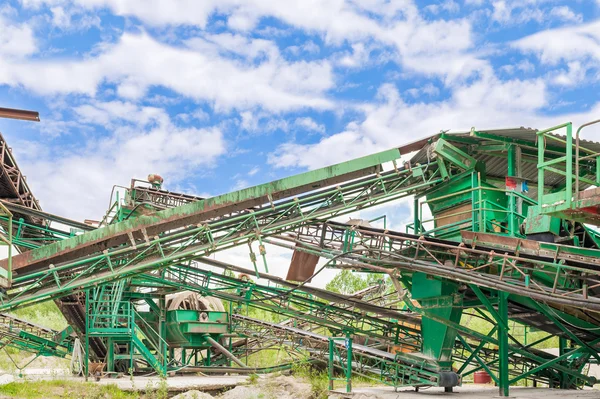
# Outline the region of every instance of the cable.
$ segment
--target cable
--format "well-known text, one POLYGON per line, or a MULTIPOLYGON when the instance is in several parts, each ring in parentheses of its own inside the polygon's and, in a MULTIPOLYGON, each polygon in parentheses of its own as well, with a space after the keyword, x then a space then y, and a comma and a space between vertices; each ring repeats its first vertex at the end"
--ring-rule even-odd
POLYGON ((70 365, 70 369, 73 374, 77 376, 82 375, 83 371, 83 348, 79 338, 75 338, 71 360, 70 365))
MULTIPOLYGON (((557 314, 554 310, 547 302, 543 302, 547 307, 550 312, 563 323, 575 328, 582 330, 582 328, 571 323, 567 321, 557 314)), ((600 330, 600 326, 595 328, 587 328, 584 330, 588 331, 590 330, 593 331, 600 330)))
POLYGON ((327 267, 331 263, 339 258, 358 251, 363 251, 363 249, 359 250, 353 250, 344 252, 337 255, 331 258, 320 268, 309 277, 293 288, 282 293, 258 299, 254 299, 249 301, 247 301, 252 303, 257 302, 261 302, 283 297, 284 297, 301 288, 309 282, 327 267))

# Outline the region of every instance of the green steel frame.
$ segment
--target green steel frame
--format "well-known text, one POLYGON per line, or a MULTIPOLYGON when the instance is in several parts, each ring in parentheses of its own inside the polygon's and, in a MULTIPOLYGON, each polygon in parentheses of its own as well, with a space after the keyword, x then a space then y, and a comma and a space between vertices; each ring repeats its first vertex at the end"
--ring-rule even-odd
POLYGON ((580 144, 580 132, 584 127, 600 122, 597 120, 583 125, 577 130, 575 140, 573 140, 573 128, 570 122, 537 132, 539 142, 538 151, 538 186, 543 187, 547 173, 551 173, 565 177, 565 187, 554 192, 547 193, 542 190, 538 190, 538 202, 540 207, 539 213, 571 220, 599 225, 600 221, 597 209, 600 202, 600 194, 594 189, 589 194, 579 190, 585 185, 594 186, 600 186, 600 151, 589 149, 580 144), (564 146, 564 156, 548 159, 546 148, 546 143, 557 142, 564 146), (558 136, 554 132, 565 130, 565 136, 558 136))
MULTIPOLYGON (((152 269, 183 263, 232 247, 254 241, 261 243, 263 237, 293 229, 312 220, 323 220, 349 213, 356 210, 388 202, 411 194, 416 190, 431 186, 442 181, 434 174, 427 179, 423 176, 414 177, 416 171, 425 167, 386 172, 368 178, 286 200, 257 209, 242 211, 203 224, 153 236, 146 235, 142 240, 131 240, 115 248, 107 249, 94 254, 27 273, 21 269, 13 279, 11 289, 0 305, 0 311, 57 297, 96 285, 131 276, 152 269)), ((95 241, 98 230, 30 251, 27 259, 37 258, 41 260, 51 252, 49 246, 57 245, 62 248, 74 246, 85 237, 89 241, 95 241)), ((118 223, 113 226, 128 228, 133 219, 118 223)), ((112 225, 103 229, 112 229, 112 225)), ((148 216, 152 220, 157 218, 148 216)))
MULTIPOLYGON (((91 341, 105 342, 109 372, 120 361, 128 361, 130 370, 140 361, 164 376, 169 369, 198 365, 199 349, 182 350, 178 365, 167 342, 165 295, 185 289, 230 302, 231 332, 228 349, 211 338, 213 346, 201 363, 205 365, 239 363, 235 355, 272 346, 293 346, 298 356, 328 360, 330 382, 335 378, 334 369, 341 370, 349 386, 351 373, 370 376, 396 387, 436 385, 452 389, 462 378, 482 368, 490 374, 505 397, 510 385, 526 378, 556 387, 572 388, 596 382, 583 369, 591 359, 598 361, 600 299, 600 250, 590 248, 562 221, 552 234, 564 234, 574 245, 529 240, 521 225, 532 223, 530 215, 557 216, 580 222, 597 220, 584 212, 597 205, 595 197, 578 190, 600 183, 600 154, 581 145, 578 130, 574 144, 571 123, 534 133, 534 139, 490 134, 473 129, 468 137, 443 133, 417 143, 220 196, 206 199, 133 185, 108 210, 98 230, 72 223, 70 232, 50 227, 49 221, 64 221, 33 208, 31 218, 14 220, 11 210, 4 209, 0 222, 7 243, 25 252, 3 261, 7 290, 0 298, 0 310, 4 311, 84 292, 85 325, 75 332, 85 337, 86 375, 91 341), (388 274, 396 292, 378 304, 279 279, 268 274, 267 243, 328 260, 325 266, 388 274), (415 198, 414 222, 407 227, 412 234, 332 222, 332 218, 411 196, 415 198), (485 164, 479 160, 483 152, 505 159, 506 177, 521 179, 521 164, 537 158, 538 202, 488 177, 485 164), (552 356, 535 348, 545 339, 527 344, 512 335, 509 320, 540 328, 560 338, 560 355, 552 356), (213 260, 208 255, 241 245, 249 245, 253 271, 213 260), (250 307, 266 310, 303 328, 255 320, 239 314, 250 307), (487 335, 459 324, 465 311, 483 318, 491 326, 487 335), (426 147, 427 163, 400 163, 401 154, 426 147), (546 173, 564 177, 564 187, 547 187, 546 173), (152 326, 135 308, 144 303, 158 324, 152 326), (231 271, 271 281, 266 285, 231 276, 231 271), (423 206, 431 208, 434 219, 424 220, 423 206), (564 140, 551 133, 560 128, 567 129, 564 140), (261 257, 266 273, 260 272, 257 257, 261 257), (259 255, 254 254, 253 244, 258 244, 259 255), (355 343, 366 338, 368 345, 355 343), (461 365, 454 373, 453 362, 461 365)), ((46 341, 35 347, 36 338, 26 336, 13 345, 44 353, 46 341)), ((46 353, 63 355, 65 343, 46 353)), ((591 231, 587 235, 597 246, 600 241, 591 231)))

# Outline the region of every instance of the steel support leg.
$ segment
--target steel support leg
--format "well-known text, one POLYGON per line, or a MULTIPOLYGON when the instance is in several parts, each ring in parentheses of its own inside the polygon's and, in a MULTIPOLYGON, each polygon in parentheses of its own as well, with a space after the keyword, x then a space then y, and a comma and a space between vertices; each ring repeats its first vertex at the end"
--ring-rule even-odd
POLYGON ((349 393, 352 391, 352 338, 348 335, 345 342, 347 350, 347 361, 346 380, 347 384, 346 385, 346 392, 349 393))
POLYGON ((499 290, 498 294, 499 298, 498 305, 499 326, 498 330, 499 352, 499 396, 509 396, 509 355, 508 332, 508 293, 499 290))
POLYGON ((328 371, 329 385, 329 389, 331 392, 334 388, 334 383, 333 378, 334 368, 333 364, 334 360, 334 344, 333 339, 329 338, 329 352, 328 371))
POLYGON ((419 199, 415 196, 414 200, 413 221, 414 234, 416 235, 420 234, 420 214, 419 199))
MULTIPOLYGON (((564 355, 567 351, 567 339, 563 338, 564 337, 559 337, 559 356, 560 356, 564 355)), ((568 389, 568 378, 569 378, 567 374, 563 372, 560 372, 560 388, 563 389, 568 389)))
POLYGON ((167 364, 168 366, 167 352, 168 350, 166 342, 167 327, 166 318, 166 300, 164 295, 162 295, 159 300, 160 315, 159 316, 159 338, 158 343, 160 354, 162 358, 161 367, 162 374, 166 377, 167 373, 167 364))
POLYGON ((89 294, 90 296, 89 290, 86 290, 85 295, 85 328, 84 359, 84 369, 85 381, 88 382, 89 368, 89 310, 90 312, 89 305, 89 294))
POLYGON ((108 338, 107 341, 107 358, 106 363, 108 373, 109 372, 113 372, 115 371, 114 358, 114 342, 112 338, 108 338))

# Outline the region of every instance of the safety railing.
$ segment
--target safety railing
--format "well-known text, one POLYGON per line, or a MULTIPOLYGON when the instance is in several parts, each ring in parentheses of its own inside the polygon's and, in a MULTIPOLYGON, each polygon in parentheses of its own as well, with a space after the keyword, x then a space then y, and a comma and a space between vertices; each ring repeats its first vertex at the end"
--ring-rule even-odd
POLYGON ((591 184, 600 185, 600 152, 593 152, 589 150, 585 150, 590 154, 580 157, 581 146, 580 143, 580 133, 585 127, 599 123, 600 119, 583 124, 579 127, 576 133, 575 154, 575 197, 578 201, 580 193, 579 186, 580 188, 580 162, 587 159, 595 160, 595 180, 591 184))
POLYGON ((145 338, 144 342, 150 345, 152 350, 155 352, 155 356, 161 363, 165 360, 166 352, 168 348, 168 344, 167 342, 154 327, 149 324, 135 309, 133 309, 135 320, 134 318, 134 322, 138 327, 136 331, 141 332, 145 338))
POLYGON ((537 131, 538 145, 538 202, 541 207, 550 204, 561 202, 570 207, 573 195, 573 154, 572 131, 572 123, 568 122, 548 129, 537 131), (545 194, 545 176, 546 172, 552 172, 561 176, 565 177, 565 190, 557 193, 545 194), (546 160, 547 144, 552 141, 564 144, 564 155, 556 157, 546 160), (565 138, 550 133, 564 128, 566 132, 565 138))
POLYGON ((8 216, 3 210, 0 214, 0 223, 2 226, 2 230, 8 233, 8 229, 12 230, 10 233, 13 245, 26 248, 33 249, 60 240, 70 238, 82 231, 71 227, 69 232, 63 231, 44 225, 37 225, 28 223, 22 218, 15 220, 12 216, 8 216))
POLYGON ((351 392, 352 388, 352 337, 347 337, 343 338, 337 337, 329 337, 328 348, 329 355, 328 362, 328 371, 329 389, 334 390, 334 381, 344 381, 346 384, 346 392, 351 392), (340 368, 344 378, 336 378, 334 372, 336 364, 334 363, 338 363, 342 366, 340 368), (343 349, 339 347, 338 341, 343 341, 343 349), (340 353, 345 349, 345 354, 340 353))
POLYGON ((538 172, 538 202, 542 209, 549 206, 565 208, 572 208, 572 203, 579 200, 582 183, 593 186, 600 186, 600 152, 594 151, 581 145, 580 134, 583 128, 600 122, 599 119, 582 125, 576 130, 575 143, 573 142, 572 123, 570 122, 537 132, 538 160, 537 164, 538 172), (564 177, 564 188, 559 191, 546 193, 546 176, 548 172, 564 177), (565 130, 565 136, 560 136, 555 132, 565 130), (582 173, 582 164, 585 164, 585 169, 588 173, 582 173), (594 175, 593 179, 587 178, 588 175, 594 175), (553 147, 552 143, 560 143, 553 147))
POLYGON ((160 373, 164 373, 166 369, 166 354, 168 346, 166 341, 135 309, 134 305, 128 301, 109 301, 105 299, 98 300, 88 300, 87 325, 87 333, 93 337, 112 338, 117 340, 130 342, 129 355, 133 360, 134 352, 134 347, 144 358, 150 366, 160 373))
MULTIPOLYGON (((517 231, 509 231, 509 220, 513 219, 514 225, 519 226, 526 218, 525 212, 521 213, 511 206, 503 206, 493 201, 484 198, 484 192, 500 192, 520 200, 526 205, 531 206, 537 205, 536 201, 519 192, 493 187, 484 187, 480 186, 463 190, 453 193, 423 201, 419 201, 419 207, 414 211, 418 214, 416 222, 419 228, 414 228, 415 222, 407 225, 407 233, 413 232, 421 235, 443 237, 467 229, 477 232, 486 232, 503 233, 518 236, 522 235, 517 231), (471 200, 472 208, 444 215, 439 215, 429 219, 423 219, 424 205, 441 201, 464 195, 469 193, 473 194, 471 200), (440 226, 424 230, 425 225, 435 222, 439 223, 445 220, 462 216, 465 215, 463 219, 440 226), (500 221, 485 218, 485 212, 494 212, 505 216, 500 221)), ((467 198, 464 203, 470 203, 467 198)))
POLYGON ((134 333, 135 325, 135 318, 131 303, 127 301, 112 302, 101 299, 99 300, 88 300, 88 330, 90 334, 97 335, 119 335, 117 334, 131 335, 134 333), (113 305, 118 304, 118 306, 113 305))
POLYGON ((120 218, 123 199, 120 197, 120 193, 118 189, 122 189, 127 190, 127 188, 122 186, 114 185, 111 194, 108 208, 99 224, 100 227, 120 221, 119 216, 120 218))

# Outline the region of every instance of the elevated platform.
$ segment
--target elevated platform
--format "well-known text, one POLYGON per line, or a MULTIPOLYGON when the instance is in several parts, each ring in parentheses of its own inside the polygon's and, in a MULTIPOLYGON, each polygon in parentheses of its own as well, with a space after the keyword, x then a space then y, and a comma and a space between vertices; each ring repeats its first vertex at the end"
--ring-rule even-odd
POLYGON ((580 222, 600 226, 600 187, 596 187, 579 192, 579 196, 573 198, 571 204, 567 204, 564 200, 560 199, 555 203, 547 204, 542 207, 542 213, 548 215, 558 218, 580 222))

